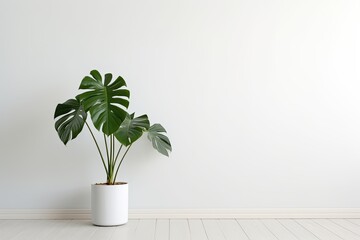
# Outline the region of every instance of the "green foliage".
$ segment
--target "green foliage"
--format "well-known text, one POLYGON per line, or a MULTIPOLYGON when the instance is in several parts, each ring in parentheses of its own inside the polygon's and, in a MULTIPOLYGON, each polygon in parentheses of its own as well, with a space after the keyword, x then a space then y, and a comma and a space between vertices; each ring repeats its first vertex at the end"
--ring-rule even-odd
POLYGON ((143 115, 136 117, 132 114, 128 114, 127 109, 129 105, 130 92, 127 88, 125 80, 120 75, 114 81, 111 73, 104 74, 104 79, 97 70, 92 70, 89 76, 85 76, 81 82, 79 89, 85 91, 76 96, 76 99, 70 99, 63 103, 56 106, 54 117, 55 121, 55 128, 62 142, 66 145, 68 141, 76 138, 82 130, 85 123, 95 143, 103 164, 107 177, 107 184, 115 184, 118 171, 126 155, 133 143, 137 141, 143 134, 144 132, 148 132, 148 138, 152 143, 153 147, 160 153, 168 157, 172 148, 169 138, 165 135, 166 131, 160 124, 155 124, 150 127, 150 123, 147 115, 143 115), (106 154, 103 154, 91 128, 86 121, 88 111, 90 114, 93 125, 96 129, 104 134, 104 141, 106 154), (123 146, 126 148, 119 162, 118 159, 123 146), (119 146, 115 145, 117 141, 119 146))
POLYGON ((166 131, 162 125, 158 124, 155 124, 151 126, 148 131, 148 138, 152 143, 153 147, 160 153, 166 156, 169 156, 169 151, 173 151, 172 150, 171 144, 169 139, 166 135, 162 134, 167 132, 166 131))
POLYGON ((127 115, 127 116, 120 126, 118 130, 114 134, 118 141, 125 146, 128 146, 137 140, 142 136, 143 132, 149 129, 150 125, 147 115, 143 115, 136 118, 134 118, 134 115, 130 116, 131 115, 127 115))
POLYGON ((80 85, 79 89, 88 90, 83 93, 78 95, 77 97, 83 104, 86 111, 90 111, 91 117, 95 127, 100 130, 108 136, 116 131, 120 126, 120 125, 125 118, 127 114, 126 110, 129 105, 129 100, 130 92, 125 88, 126 84, 123 78, 119 76, 110 84, 112 77, 112 73, 105 74, 104 82, 102 82, 102 78, 100 74, 96 69, 90 72, 92 77, 88 76, 84 77, 80 85))
POLYGON ((62 142, 66 145, 69 140, 76 138, 78 134, 82 131, 85 120, 86 122, 87 113, 85 112, 83 107, 77 99, 70 99, 65 102, 57 105, 54 115, 54 119, 59 118, 55 123, 55 128, 62 142))

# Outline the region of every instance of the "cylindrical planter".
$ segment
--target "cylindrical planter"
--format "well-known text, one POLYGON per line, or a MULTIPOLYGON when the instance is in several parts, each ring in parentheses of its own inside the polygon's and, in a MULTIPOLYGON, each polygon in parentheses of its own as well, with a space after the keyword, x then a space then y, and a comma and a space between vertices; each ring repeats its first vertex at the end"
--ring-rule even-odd
POLYGON ((124 224, 128 222, 128 183, 119 183, 115 185, 95 184, 91 185, 91 200, 92 220, 92 224, 100 226, 115 226, 124 224))

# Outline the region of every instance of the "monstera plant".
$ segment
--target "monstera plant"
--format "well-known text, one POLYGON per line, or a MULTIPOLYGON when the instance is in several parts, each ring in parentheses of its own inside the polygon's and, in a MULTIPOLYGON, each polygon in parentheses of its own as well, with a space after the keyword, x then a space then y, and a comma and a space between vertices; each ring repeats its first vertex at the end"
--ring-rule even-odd
POLYGON ((125 80, 120 76, 114 79, 111 73, 106 73, 103 78, 97 70, 92 70, 89 76, 85 76, 82 80, 79 89, 83 91, 73 99, 70 99, 57 105, 54 116, 55 121, 55 128, 61 140, 65 145, 71 140, 76 138, 81 132, 84 126, 88 129, 99 153, 106 175, 106 185, 115 185, 119 169, 126 155, 133 144, 145 133, 155 149, 160 153, 167 156, 172 149, 169 138, 165 135, 166 131, 162 125, 158 124, 151 125, 147 115, 142 115, 136 117, 134 113, 129 114, 127 110, 129 105, 130 92, 127 88, 125 80), (102 133, 104 143, 101 147, 93 132, 94 127, 102 133), (93 127, 89 124, 88 115, 90 115, 93 127))

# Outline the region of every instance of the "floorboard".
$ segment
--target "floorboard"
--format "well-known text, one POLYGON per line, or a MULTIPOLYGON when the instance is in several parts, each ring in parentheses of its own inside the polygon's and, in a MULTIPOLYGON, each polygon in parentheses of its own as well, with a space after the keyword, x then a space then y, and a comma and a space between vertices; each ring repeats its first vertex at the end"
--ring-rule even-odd
POLYGON ((323 227, 319 224, 310 219, 299 219, 301 220, 297 220, 297 222, 314 234, 318 239, 323 240, 343 240, 338 236, 327 229, 323 227))
POLYGON ((92 225, 90 221, 80 220, 0 220, 0 240, 360 240, 360 219, 132 219, 125 225, 113 227, 99 227, 92 225))
POLYGON ((190 233, 189 225, 187 219, 173 219, 171 220, 170 221, 170 240, 191 240, 190 233))
MULTIPOLYGON (((122 226, 116 227, 114 227, 114 231, 111 236, 110 239, 111 240, 118 240, 129 239, 133 239, 135 238, 135 234, 139 221, 139 220, 135 219, 137 220, 128 220, 130 221, 126 224, 122 226)), ((91 240, 100 239, 101 239, 102 232, 100 231, 96 231, 96 232, 92 238, 91 240)))
POLYGON ((190 231, 191 239, 194 240, 208 240, 203 224, 203 223, 201 219, 189 219, 188 222, 190 231))
POLYGON ((205 219, 207 220, 202 220, 208 240, 225 240, 225 236, 220 227, 218 220, 213 220, 205 219))
POLYGON ((331 219, 331 221, 348 230, 360 236, 360 226, 356 224, 351 220, 339 219, 331 219))
POLYGON ((312 232, 308 230, 298 223, 292 219, 278 219, 277 221, 281 224, 289 231, 295 235, 299 240, 319 240, 312 232))
POLYGON ((58 221, 54 220, 50 221, 45 221, 47 222, 37 220, 33 220, 27 227, 27 228, 22 231, 16 236, 10 239, 13 240, 25 240, 29 239, 46 240, 52 237, 53 236, 68 224, 71 222, 69 221, 58 221))
POLYGON ((264 220, 261 220, 268 229, 277 239, 282 240, 298 240, 296 236, 282 225, 281 223, 274 219, 268 219, 264 220))
POLYGON ((355 224, 360 226, 360 219, 346 219, 349 221, 355 224))
POLYGON ((168 219, 158 219, 156 222, 155 240, 169 240, 170 236, 170 220, 168 219))
POLYGON ((325 228, 331 232, 332 232, 338 236, 342 239, 347 240, 360 240, 360 236, 358 236, 358 235, 343 227, 333 222, 328 219, 314 219, 313 221, 317 223, 325 228))
MULTIPOLYGON (((110 240, 113 236, 116 230, 120 228, 116 227, 98 227, 94 233, 93 233, 89 239, 92 240, 110 240)), ((89 238, 84 238, 87 239, 89 238)), ((131 223, 130 224, 131 226, 131 223)))
POLYGON ((219 222, 220 227, 222 230, 226 239, 227 240, 249 240, 249 239, 241 227, 235 219, 220 219, 219 222))
POLYGON ((54 236, 53 240, 69 240, 86 239, 90 239, 90 238, 98 228, 93 226, 90 222, 91 221, 84 221, 72 220, 63 228, 58 232, 54 236))
POLYGON ((252 219, 248 220, 249 219, 243 220, 245 219, 237 219, 238 222, 250 240, 259 240, 257 239, 266 240, 278 240, 273 233, 271 233, 265 225, 259 220, 252 219))
POLYGON ((134 235, 134 240, 153 240, 155 236, 155 232, 156 220, 154 219, 140 219, 134 235))
POLYGON ((31 223, 31 221, 27 220, 8 220, 6 223, 1 226, 0 227, 0 239, 2 240, 6 240, 17 237, 17 236, 22 234, 23 231, 26 231, 31 223))

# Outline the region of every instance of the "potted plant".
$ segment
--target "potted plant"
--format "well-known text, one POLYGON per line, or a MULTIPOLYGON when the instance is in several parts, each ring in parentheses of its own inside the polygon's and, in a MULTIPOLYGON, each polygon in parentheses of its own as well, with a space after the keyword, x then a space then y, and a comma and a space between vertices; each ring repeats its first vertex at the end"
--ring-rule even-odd
POLYGON ((128 184, 125 182, 118 182, 116 181, 120 167, 126 155, 133 144, 136 141, 146 132, 149 140, 152 142, 152 146, 160 153, 167 156, 172 149, 169 139, 165 134, 166 130, 159 124, 150 125, 147 114, 136 117, 134 113, 129 114, 127 110, 129 105, 130 92, 127 88, 125 80, 120 76, 113 80, 112 73, 106 73, 103 78, 97 70, 92 70, 89 76, 85 76, 82 80, 79 89, 84 91, 74 98, 57 105, 54 116, 55 121, 55 128, 61 140, 65 145, 71 140, 77 137, 85 125, 94 141, 102 162, 106 175, 106 182, 91 185, 91 199, 92 221, 94 225, 105 226, 124 225, 128 220, 128 184), (92 124, 103 136, 104 145, 100 146, 87 119, 88 114, 90 114, 92 124))

